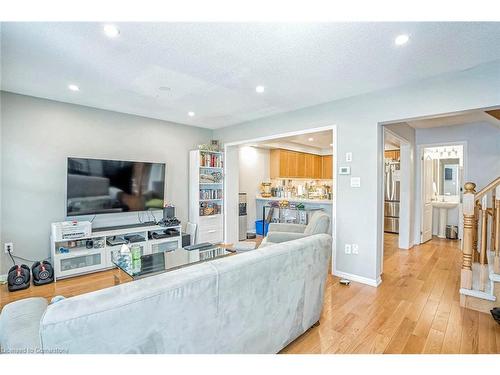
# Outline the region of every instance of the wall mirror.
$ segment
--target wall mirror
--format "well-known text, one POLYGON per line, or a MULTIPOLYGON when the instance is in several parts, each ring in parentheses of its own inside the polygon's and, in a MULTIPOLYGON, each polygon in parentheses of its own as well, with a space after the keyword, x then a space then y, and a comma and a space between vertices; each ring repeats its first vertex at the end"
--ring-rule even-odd
POLYGON ((450 196, 460 195, 460 158, 450 158, 448 159, 439 159, 439 195, 450 196))

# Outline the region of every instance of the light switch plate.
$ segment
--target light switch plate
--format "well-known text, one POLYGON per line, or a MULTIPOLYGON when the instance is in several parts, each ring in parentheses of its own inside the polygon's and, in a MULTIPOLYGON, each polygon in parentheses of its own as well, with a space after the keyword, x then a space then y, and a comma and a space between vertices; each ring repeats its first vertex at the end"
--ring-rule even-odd
POLYGON ((354 188, 359 188, 361 184, 360 179, 360 177, 351 177, 350 182, 350 186, 354 188))
POLYGON ((346 162, 352 162, 352 152, 348 152, 345 154, 346 158, 346 162))
POLYGON ((351 254, 351 245, 349 244, 345 244, 345 254, 351 254))
POLYGON ((358 244, 352 244, 352 254, 356 254, 356 256, 359 252, 359 248, 358 244))

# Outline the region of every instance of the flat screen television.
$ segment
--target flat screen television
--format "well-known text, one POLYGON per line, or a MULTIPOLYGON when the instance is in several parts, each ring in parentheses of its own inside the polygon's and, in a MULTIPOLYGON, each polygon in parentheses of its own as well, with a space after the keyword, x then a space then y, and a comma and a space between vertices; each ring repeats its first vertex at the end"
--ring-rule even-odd
POLYGON ((163 209, 164 204, 165 172, 165 163, 159 163, 92 159, 80 158, 67 158, 67 185, 66 198, 67 216, 90 215, 163 209))

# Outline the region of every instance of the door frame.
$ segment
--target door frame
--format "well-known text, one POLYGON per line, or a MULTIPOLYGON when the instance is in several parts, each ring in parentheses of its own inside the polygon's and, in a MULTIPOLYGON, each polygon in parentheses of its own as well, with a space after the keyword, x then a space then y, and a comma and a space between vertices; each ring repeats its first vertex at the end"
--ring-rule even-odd
MULTIPOLYGON (((338 147, 337 126, 336 124, 324 126, 304 129, 296 131, 281 133, 260 137, 231 142, 225 143, 224 148, 225 161, 224 166, 224 176, 228 175, 227 165, 231 165, 231 161, 228 162, 229 149, 235 147, 251 143, 257 143, 287 137, 331 130, 333 139, 332 154, 333 158, 332 169, 332 192, 333 196, 332 201, 332 210, 331 231, 333 240, 332 243, 332 264, 331 271, 333 275, 335 268, 337 234, 336 229, 337 207, 336 201, 337 197, 337 153, 338 147)), ((223 226, 224 230, 224 243, 232 243, 235 237, 234 233, 230 233, 231 221, 237 220, 234 210, 228 210, 228 202, 230 198, 228 194, 224 194, 223 202, 224 222, 223 226)), ((239 165, 237 170, 232 169, 229 173, 230 176, 239 176, 239 165)), ((229 182, 227 178, 224 178, 224 191, 227 191, 226 187, 229 182)))
MULTIPOLYGON (((416 235, 418 235, 419 241, 419 245, 428 241, 423 241, 423 232, 425 216, 425 202, 424 198, 425 194, 425 186, 426 178, 424 178, 425 174, 424 170, 426 161, 424 156, 425 148, 423 148, 419 157, 420 161, 420 169, 421 173, 420 178, 421 192, 420 209, 419 207, 420 215, 420 233, 416 235)), ((431 208, 431 222, 433 221, 433 208, 431 208)), ((432 238, 433 224, 431 224, 431 234, 430 241, 432 238)))
MULTIPOLYGON (((393 137, 398 139, 400 143, 400 170, 404 171, 401 175, 400 186, 400 229, 398 237, 398 247, 402 249, 408 249, 412 247, 413 243, 411 234, 412 226, 411 228, 412 209, 411 205, 412 201, 412 173, 411 168, 413 160, 412 155, 413 152, 411 142, 403 137, 387 128, 382 124, 382 142, 383 147, 382 168, 385 168, 384 158, 385 150, 386 134, 390 134, 393 137), (404 170, 401 162, 406 161, 406 165, 404 165, 404 170), (402 236, 401 228, 405 228, 402 236), (408 187, 403 192, 403 186, 408 187), (401 220, 402 216, 405 220, 401 220)), ((384 256, 384 243, 383 239, 385 234, 384 227, 385 207, 384 209, 385 195, 385 187, 386 181, 384 172, 382 169, 382 194, 381 231, 382 245, 380 255, 380 274, 383 274, 384 256)))
MULTIPOLYGON (((424 190, 422 174, 423 170, 423 166, 422 162, 425 148, 459 145, 463 147, 463 174, 462 179, 464 183, 467 182, 468 176, 468 154, 467 141, 462 141, 441 142, 422 144, 417 145, 417 157, 419 161, 416 165, 416 184, 418 192, 416 196, 417 200, 416 205, 417 209, 415 214, 418 216, 415 219, 415 229, 414 244, 421 244, 421 235, 423 215, 423 202, 424 190)), ((460 198, 460 202, 462 202, 463 194, 460 198)))

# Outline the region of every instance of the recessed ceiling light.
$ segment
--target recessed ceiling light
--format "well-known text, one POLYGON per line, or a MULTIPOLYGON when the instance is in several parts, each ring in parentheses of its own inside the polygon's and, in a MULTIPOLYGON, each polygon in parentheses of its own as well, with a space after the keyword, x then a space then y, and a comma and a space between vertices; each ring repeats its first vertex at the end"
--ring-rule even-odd
POLYGON ((265 91, 265 87, 261 85, 260 85, 258 86, 257 86, 255 90, 256 90, 257 93, 263 93, 265 91))
POLYGON ((189 113, 188 111, 188 116, 193 117, 195 116, 195 112, 191 111, 189 113))
POLYGON ((312 142, 313 140, 314 142, 314 138, 310 137, 309 139, 308 137, 308 141, 312 142))
POLYGON ((78 91, 80 90, 78 86, 74 84, 69 84, 68 87, 69 90, 74 91, 78 91))
POLYGON ((119 29, 116 26, 107 24, 103 28, 104 32, 109 38, 113 38, 117 37, 120 33, 119 29))
POLYGON ((405 34, 400 34, 402 35, 398 35, 395 39, 395 43, 397 46, 401 46, 407 44, 409 40, 409 35, 405 34))

